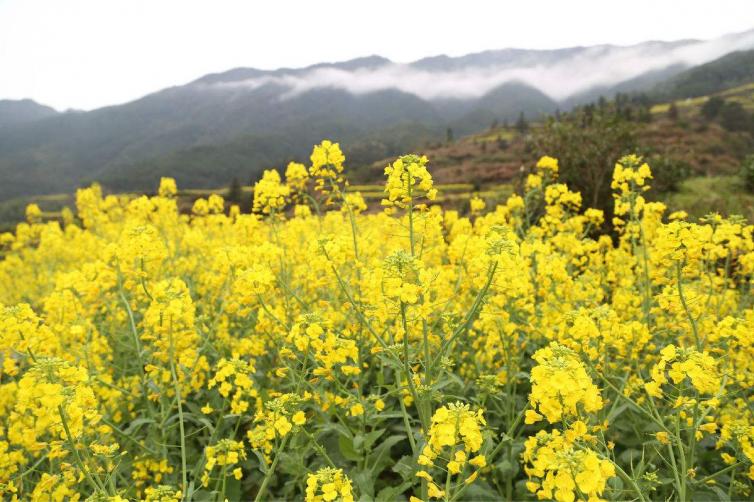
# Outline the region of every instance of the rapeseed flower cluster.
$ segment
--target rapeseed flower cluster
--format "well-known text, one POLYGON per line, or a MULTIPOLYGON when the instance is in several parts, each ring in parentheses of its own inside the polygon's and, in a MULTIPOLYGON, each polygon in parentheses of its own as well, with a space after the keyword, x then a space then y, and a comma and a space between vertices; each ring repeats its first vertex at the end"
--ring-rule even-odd
POLYGON ((549 346, 538 350, 532 357, 538 364, 531 371, 532 388, 529 396, 530 404, 540 412, 528 410, 526 420, 533 423, 541 419, 543 414, 549 423, 556 423, 568 417, 579 417, 583 412, 592 413, 599 411, 603 405, 602 399, 598 388, 592 381, 585 368, 575 352, 553 341, 549 346))
POLYGON ((0 236, 0 494, 2 500, 431 500, 677 500, 750 499, 754 491, 754 296, 754 226, 737 216, 710 215, 695 221, 650 199, 651 168, 637 155, 618 159, 613 178, 615 231, 604 233, 604 215, 559 179, 558 159, 543 157, 527 174, 520 191, 502 202, 474 197, 463 207, 439 206, 429 158, 405 154, 387 166, 383 205, 373 204, 348 186, 346 160, 338 143, 322 141, 306 162, 260 173, 250 213, 214 194, 185 204, 174 180, 163 178, 155 196, 114 196, 95 185, 76 192, 76 211, 66 211, 57 222, 31 205, 25 221, 0 236))
POLYGON ((241 467, 236 467, 239 462, 246 458, 246 453, 243 443, 229 439, 222 439, 218 443, 206 447, 204 452, 205 456, 204 474, 202 476, 202 483, 205 487, 209 485, 211 478, 211 473, 216 466, 220 468, 224 477, 227 472, 231 472, 233 477, 238 480, 242 478, 243 475, 241 467))
POLYGON ((352 492, 352 483, 343 473, 341 469, 327 468, 323 468, 314 473, 308 475, 306 485, 306 502, 336 501, 339 502, 353 502, 354 498, 352 492))
MULTIPOLYGON (((285 206, 287 198, 290 194, 291 189, 290 185, 282 184, 280 175, 277 170, 272 169, 264 171, 262 179, 255 184, 254 189, 254 196, 253 211, 268 214, 281 209, 285 206)), ((295 169, 291 178, 297 188, 300 183, 300 176, 295 175, 295 169)))
POLYGON ((543 499, 569 502, 583 498, 590 501, 602 500, 601 496, 605 491, 608 480, 615 475, 615 466, 610 460, 602 458, 583 441, 585 435, 583 422, 576 422, 572 428, 563 433, 557 430, 550 433, 541 431, 527 440, 522 458, 526 463, 525 468, 526 474, 537 481, 527 481, 527 490, 536 493, 537 499, 543 499))
POLYGON ((407 155, 400 158, 384 169, 387 179, 385 190, 387 198, 382 200, 382 204, 389 207, 394 206, 404 208, 416 198, 425 197, 430 200, 435 200, 437 193, 437 189, 433 187, 433 180, 427 168, 428 159, 423 156, 407 155))
POLYGON ((663 397, 661 386, 669 382, 666 372, 673 384, 678 385, 688 378, 694 390, 701 394, 715 394, 720 388, 720 377, 716 360, 707 353, 700 353, 694 349, 678 349, 673 345, 668 345, 660 351, 660 359, 651 371, 652 380, 645 385, 648 395, 659 398, 663 397))
POLYGON ((428 482, 428 494, 430 498, 446 498, 452 495, 445 490, 457 489, 461 486, 471 484, 479 474, 477 469, 461 480, 457 487, 450 483, 451 476, 461 475, 467 468, 478 469, 486 466, 486 459, 484 455, 478 453, 483 443, 483 430, 486 425, 482 410, 471 411, 468 404, 457 402, 439 408, 432 417, 432 423, 427 441, 417 462, 423 468, 417 472, 416 476, 428 482), (425 470, 434 467, 441 467, 437 464, 441 462, 448 475, 444 490, 439 487, 430 473, 425 470), (472 458, 473 453, 477 455, 472 458))

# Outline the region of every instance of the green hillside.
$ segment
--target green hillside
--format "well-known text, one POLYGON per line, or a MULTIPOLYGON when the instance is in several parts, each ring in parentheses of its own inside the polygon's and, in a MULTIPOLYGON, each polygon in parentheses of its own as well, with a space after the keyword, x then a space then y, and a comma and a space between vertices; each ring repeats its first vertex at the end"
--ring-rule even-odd
MULTIPOLYGON (((483 107, 464 113, 456 112, 455 129, 435 120, 402 121, 384 126, 401 113, 377 95, 370 98, 381 111, 382 119, 365 128, 354 127, 357 116, 328 122, 329 137, 340 141, 348 158, 350 182, 373 188, 363 190, 368 200, 379 200, 384 166, 397 155, 416 150, 429 156, 436 181, 447 186, 469 188, 452 190, 448 195, 459 201, 476 191, 491 197, 513 189, 540 155, 560 157, 564 178, 590 198, 589 203, 609 209, 610 200, 604 184, 615 160, 624 153, 639 152, 652 162, 656 175, 657 192, 672 204, 679 198, 699 214, 719 208, 751 214, 746 197, 736 197, 735 176, 744 157, 754 152, 754 51, 734 53, 713 62, 678 74, 661 86, 662 93, 650 94, 617 95, 613 102, 603 99, 539 121, 518 123, 512 120, 498 121, 497 116, 511 116, 516 108, 505 101, 512 96, 543 115, 554 105, 527 86, 507 85, 488 95, 483 107), (663 93, 691 97, 657 102, 663 93), (484 131, 464 136, 465 131, 482 128, 484 122, 489 124, 484 131), (703 89, 716 89, 710 94, 698 95, 703 89), (699 203, 688 203, 698 194, 699 203)), ((248 188, 262 169, 285 166, 291 159, 307 163, 309 146, 320 140, 319 131, 307 128, 320 104, 303 104, 309 115, 283 134, 255 133, 218 141, 223 136, 216 130, 214 142, 159 152, 172 135, 191 134, 187 116, 180 128, 163 130, 147 141, 144 130, 140 148, 152 154, 139 161, 122 142, 94 143, 108 134, 77 114, 63 114, 15 128, 0 139, 0 149, 17 153, 0 158, 6 200, 0 203, 0 222, 10 223, 23 218, 24 205, 33 200, 52 217, 74 201, 70 195, 76 188, 98 180, 111 192, 141 192, 153 190, 161 176, 174 176, 185 191, 186 204, 213 187, 221 191, 235 178, 248 188), (57 145, 63 140, 50 120, 71 125, 91 153, 64 156, 54 147, 36 148, 34 141, 23 135, 30 130, 47 136, 57 145), (96 164, 110 151, 116 151, 129 162, 96 164), (44 178, 43 195, 25 197, 23 187, 38 185, 44 178), (29 147, 36 161, 22 168, 14 167, 29 147), (85 174, 74 166, 98 166, 85 174), (48 164, 59 168, 53 177, 48 174, 48 164)), ((137 109, 99 112, 107 127, 113 127, 111 112, 120 118, 115 123, 125 131, 137 109)), ((152 109, 164 98, 150 97, 138 105, 143 113, 161 113, 152 109)), ((341 106, 340 96, 331 95, 333 106, 341 106)), ((288 109, 292 121, 302 109, 288 109)), ((43 108, 31 107, 30 113, 47 113, 43 108)), ((186 100, 179 93, 173 99, 186 100)))
POLYGON ((658 97, 667 100, 676 100, 699 97, 713 94, 754 81, 754 50, 734 52, 708 63, 687 70, 657 86, 655 91, 658 97))
MULTIPOLYGON (((368 202, 377 208, 381 199, 384 166, 396 156, 411 150, 420 151, 429 157, 434 177, 440 185, 442 199, 463 209, 471 194, 479 194, 492 202, 501 201, 519 185, 527 171, 542 154, 561 158, 562 176, 578 187, 583 180, 584 166, 578 165, 590 157, 577 146, 604 152, 607 181, 614 161, 624 153, 639 152, 648 158, 655 174, 653 193, 673 207, 687 208, 695 217, 711 211, 744 214, 754 222, 754 196, 745 193, 737 176, 743 158, 754 151, 753 131, 731 131, 726 128, 719 117, 707 118, 701 110, 711 98, 739 104, 749 113, 754 113, 754 84, 747 84, 712 95, 671 103, 660 103, 650 107, 645 103, 624 98, 616 102, 591 105, 539 122, 490 127, 484 132, 452 140, 438 141, 432 131, 408 124, 387 130, 367 143, 344 143, 352 189, 360 191, 368 202), (382 152, 382 160, 370 161, 370 152, 382 152)), ((209 163, 222 156, 229 163, 243 163, 248 156, 264 152, 265 143, 250 139, 215 147, 197 148, 165 157, 157 171, 151 163, 144 163, 137 173, 155 189, 161 173, 172 176, 182 166, 190 172, 202 173, 202 166, 212 165, 221 170, 222 162, 209 163)), ((8 225, 22 218, 26 203, 36 202, 49 218, 57 218, 62 207, 74 205, 72 193, 16 198, 0 203, 0 221, 8 225)), ((221 177, 228 180, 225 186, 213 182, 210 173, 201 181, 207 189, 180 185, 182 206, 188 211, 194 199, 213 193, 226 194, 234 172, 227 170, 221 177)), ((243 185, 242 206, 251 202, 251 180, 241 180, 243 185)), ((609 206, 612 201, 596 196, 595 202, 609 206)), ((582 186, 585 196, 591 187, 582 186)))

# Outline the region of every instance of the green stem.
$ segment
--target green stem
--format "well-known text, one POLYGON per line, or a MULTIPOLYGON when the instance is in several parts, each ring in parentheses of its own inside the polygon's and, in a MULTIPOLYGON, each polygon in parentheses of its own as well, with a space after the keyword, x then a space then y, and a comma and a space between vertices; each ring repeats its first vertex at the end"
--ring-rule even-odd
POLYGON ((406 304, 401 301, 401 315, 403 331, 404 370, 406 374, 407 384, 414 400, 422 427, 422 431, 425 435, 428 429, 428 424, 425 418, 417 390, 413 381, 413 372, 410 365, 409 338, 406 315, 406 304))
POLYGON ((480 291, 474 301, 462 324, 455 330, 448 340, 443 343, 438 355, 433 363, 433 367, 442 358, 447 350, 459 335, 467 331, 475 317, 479 308, 491 285, 499 263, 496 261, 490 267, 487 280, 484 286, 480 291))
POLYGON ((283 440, 279 448, 278 448, 272 463, 269 468, 254 500, 254 502, 260 502, 263 496, 267 489, 267 487, 279 461, 280 455, 284 449, 289 439, 290 435, 286 435, 283 440))
POLYGON ((170 369, 176 395, 178 411, 180 440, 181 459, 182 487, 181 489, 182 493, 186 491, 187 485, 187 471, 186 450, 185 437, 184 420, 182 408, 182 400, 180 387, 175 366, 174 353, 174 348, 172 334, 172 321, 168 334, 169 334, 170 354, 170 369))
MULTIPOLYGON (((402 412, 404 425, 411 449, 414 457, 416 457, 418 452, 415 439, 413 435, 413 431, 410 423, 410 419, 401 395, 399 394, 397 397, 402 412)), ((396 384, 398 383, 397 372, 396 370, 396 384)))
POLYGON ((696 322, 693 317, 691 313, 687 303, 683 292, 682 283, 682 263, 678 263, 676 268, 677 272, 677 286, 679 297, 685 312, 691 325, 694 338, 697 350, 701 350, 701 342, 698 333, 696 322))
POLYGON ((62 405, 58 405, 58 410, 65 433, 77 463, 84 474, 88 482, 93 489, 95 493, 107 491, 93 477, 84 463, 75 444, 67 422, 65 412, 62 405))
POLYGON ((676 415, 675 424, 676 440, 679 452, 680 471, 678 473, 680 481, 680 493, 679 495, 681 502, 686 502, 687 482, 688 475, 685 455, 683 449, 683 445, 680 438, 680 417, 676 415))
POLYGON ((634 479, 629 476, 616 462, 612 462, 620 478, 631 486, 635 492, 637 496, 641 502, 647 502, 640 488, 634 479))
POLYGON ((709 475, 697 481, 698 484, 704 484, 708 481, 720 475, 730 471, 736 469, 742 465, 744 465, 744 462, 738 462, 728 466, 715 473, 709 475))

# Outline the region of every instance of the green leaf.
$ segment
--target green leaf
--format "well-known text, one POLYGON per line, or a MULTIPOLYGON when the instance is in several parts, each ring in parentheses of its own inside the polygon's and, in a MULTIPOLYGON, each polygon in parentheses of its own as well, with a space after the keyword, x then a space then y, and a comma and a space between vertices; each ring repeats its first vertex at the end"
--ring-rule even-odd
POLYGON ((710 490, 716 494, 720 502, 730 502, 731 499, 729 497, 727 493, 718 486, 710 485, 712 486, 707 486, 707 489, 710 490))
POLYGON ((399 495, 400 495, 409 488, 414 485, 414 480, 404 481, 404 482, 397 486, 393 486, 384 488, 378 493, 376 498, 376 502, 392 502, 400 499, 399 495))
POLYGON ((259 462, 259 468, 262 473, 266 475, 268 470, 266 460, 262 454, 262 453, 257 450, 252 450, 252 451, 257 458, 259 462))
POLYGON ((362 498, 367 496, 367 499, 374 499, 374 481, 369 470, 362 470, 351 473, 352 479, 358 488, 362 498))
POLYGON ((225 496, 228 501, 233 502, 239 502, 242 500, 241 493, 241 485, 240 480, 235 479, 230 473, 225 482, 225 496))
POLYGON ((611 410, 610 414, 608 415, 607 419, 610 423, 614 422, 616 417, 621 416, 624 411, 628 408, 628 404, 623 404, 618 406, 611 410))
POLYGON ((341 436, 345 436, 350 439, 354 436, 347 427, 342 424, 338 423, 330 422, 331 423, 326 423, 322 425, 322 432, 334 432, 341 436))
POLYGON ((355 449, 353 443, 353 439, 340 434, 338 438, 338 444, 340 452, 345 459, 356 462, 360 461, 362 457, 355 449))
POLYGON ((373 451, 367 458, 367 465, 371 465, 371 469, 373 477, 380 473, 385 467, 391 463, 391 459, 390 450, 393 445, 406 440, 405 435, 394 435, 388 437, 376 448, 373 451))
POLYGON ((386 429, 380 429, 367 433, 364 437, 364 447, 367 449, 371 449, 375 442, 385 433, 386 429))
POLYGON ((503 478, 514 478, 518 471, 518 462, 511 462, 505 459, 500 462, 496 464, 496 468, 503 478))
POLYGON ((615 477, 611 477, 607 482, 610 487, 614 490, 619 491, 623 490, 624 486, 623 480, 620 477, 616 476, 615 477))
POLYGON ((411 456, 406 455, 401 458, 396 464, 394 464, 391 470, 396 473, 400 475, 404 480, 412 480, 415 476, 415 472, 417 468, 415 462, 411 456))
POLYGON ((215 492, 205 488, 201 488, 192 493, 192 500, 215 500, 217 496, 215 492))
POLYGON ((138 418, 129 423, 128 427, 123 432, 127 434, 133 434, 141 426, 147 424, 155 423, 155 420, 148 418, 138 418))
POLYGON ((364 435, 360 434, 354 434, 353 439, 352 443, 355 451, 359 452, 363 451, 364 441, 364 435))

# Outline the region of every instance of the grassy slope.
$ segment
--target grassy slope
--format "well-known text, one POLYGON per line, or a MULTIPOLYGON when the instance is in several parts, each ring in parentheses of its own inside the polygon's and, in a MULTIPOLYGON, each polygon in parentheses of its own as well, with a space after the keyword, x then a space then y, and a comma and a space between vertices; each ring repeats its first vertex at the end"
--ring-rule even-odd
POLYGON ((720 175, 707 177, 703 176, 691 178, 683 182, 679 188, 678 192, 666 194, 662 199, 668 206, 670 210, 685 210, 692 216, 698 218, 713 211, 725 215, 741 215, 747 218, 749 222, 754 222, 754 194, 746 192, 737 176, 729 175, 720 175))
MULTIPOLYGON (((672 120, 667 117, 669 103, 655 105, 652 109, 653 122, 638 125, 638 144, 673 158, 686 161, 695 173, 700 175, 731 174, 737 171, 741 158, 748 152, 750 141, 746 133, 731 133, 715 122, 708 123, 700 117, 700 107, 710 96, 678 101, 679 120, 672 120)), ((448 144, 430 144, 418 150, 429 157, 433 175, 441 183, 472 183, 476 185, 511 181, 519 172, 522 165, 529 165, 545 152, 527 151, 525 137, 511 127, 501 127, 460 139, 448 144)), ((739 102, 754 112, 754 83, 726 90, 717 94, 727 100, 739 102)), ((381 180, 383 168, 392 159, 384 159, 356 170, 355 179, 364 182, 375 183, 381 180)))

